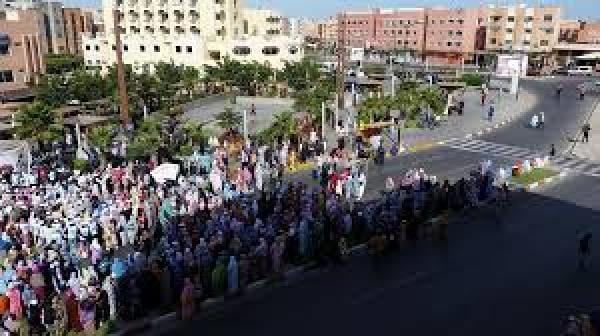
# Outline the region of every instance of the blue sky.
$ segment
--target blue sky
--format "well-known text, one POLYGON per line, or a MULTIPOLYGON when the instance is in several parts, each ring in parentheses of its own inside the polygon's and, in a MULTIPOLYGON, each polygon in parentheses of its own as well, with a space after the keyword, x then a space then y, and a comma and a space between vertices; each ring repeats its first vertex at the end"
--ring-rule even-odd
MULTIPOLYGON (((303 17, 318 18, 330 16, 343 9, 363 9, 373 7, 381 7, 385 8, 394 7, 412 7, 441 5, 451 7, 466 7, 477 6, 483 4, 507 4, 526 3, 534 5, 539 4, 544 4, 561 5, 564 9, 565 13, 562 17, 577 19, 600 20, 600 0, 523 0, 519 1, 513 0, 490 0, 486 1, 474 0, 371 0, 367 1, 363 0, 245 0, 248 5, 253 7, 272 8, 278 10, 287 16, 294 17, 303 17)), ((99 7, 101 0, 64 0, 66 4, 73 5, 91 7, 99 7)))

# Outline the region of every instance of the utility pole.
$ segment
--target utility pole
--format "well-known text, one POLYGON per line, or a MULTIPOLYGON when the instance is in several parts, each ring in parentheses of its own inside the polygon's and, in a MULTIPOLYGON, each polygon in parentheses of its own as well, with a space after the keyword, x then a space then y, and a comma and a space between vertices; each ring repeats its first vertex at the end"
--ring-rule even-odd
POLYGON ((345 13, 338 14, 337 34, 338 32, 337 49, 337 90, 337 102, 338 108, 343 109, 345 108, 345 57, 346 41, 345 37, 346 31, 346 17, 345 13))
POLYGON ((115 39, 116 53, 117 80, 120 105, 120 118, 124 129, 126 130, 129 123, 129 110, 128 99, 125 76, 125 71, 123 62, 121 32, 119 24, 120 18, 120 13, 117 6, 113 11, 113 19, 115 39))
POLYGON ((423 28, 423 35, 422 56, 422 62, 425 63, 427 59, 427 37, 429 20, 428 15, 428 10, 429 9, 425 8, 423 28))

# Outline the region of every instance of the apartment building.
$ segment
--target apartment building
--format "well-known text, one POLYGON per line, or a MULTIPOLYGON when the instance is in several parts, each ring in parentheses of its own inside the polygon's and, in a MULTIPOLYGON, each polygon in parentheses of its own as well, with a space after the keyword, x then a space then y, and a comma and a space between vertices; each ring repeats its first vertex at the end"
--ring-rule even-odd
POLYGON ((486 49, 490 51, 503 52, 522 52, 531 54, 538 53, 550 53, 558 42, 559 38, 561 17, 561 9, 558 7, 528 7, 524 5, 517 6, 507 6, 501 7, 489 6, 487 16, 487 26, 486 49))
POLYGON ((338 19, 331 17, 319 23, 318 22, 317 31, 320 42, 326 45, 333 45, 337 43, 339 30, 338 29, 338 19))
POLYGON ((282 24, 281 16, 272 11, 243 8, 241 0, 118 0, 116 6, 113 0, 103 0, 104 21, 106 28, 104 34, 99 34, 95 37, 90 34, 83 34, 84 58, 87 66, 99 68, 104 71, 116 61, 114 25, 114 14, 118 15, 117 20, 123 46, 123 61, 127 64, 131 64, 136 71, 142 70, 145 63, 151 65, 159 62, 173 62, 177 64, 202 68, 206 65, 213 65, 227 57, 241 61, 265 63, 277 68, 282 68, 286 61, 298 60, 303 56, 299 43, 287 36, 281 34, 282 24))
POLYGON ((82 33, 94 32, 93 16, 91 12, 85 10, 80 8, 64 8, 63 12, 65 28, 65 36, 67 48, 67 53, 83 55, 82 40, 82 33))
POLYGON ((44 20, 44 16, 39 10, 31 9, 1 8, 0 11, 0 94, 4 95, 6 92, 21 89, 33 83, 38 79, 39 75, 45 72, 44 58, 43 57, 47 52, 48 44, 46 39, 47 35, 45 31, 46 27, 44 20))
POLYGON ((384 50, 393 50, 397 53, 405 53, 405 59, 410 59, 417 55, 433 63, 447 64, 468 61, 473 61, 477 50, 483 49, 485 31, 484 27, 485 17, 485 10, 480 8, 468 9, 426 8, 401 8, 397 9, 375 9, 367 11, 355 11, 342 13, 338 17, 339 32, 343 32, 346 46, 357 48, 384 50))
POLYGON ((476 63, 475 59, 480 51, 484 49, 485 41, 485 10, 482 8, 458 9, 433 8, 426 11, 427 21, 424 52, 429 63, 437 64, 459 64, 463 62, 476 63))

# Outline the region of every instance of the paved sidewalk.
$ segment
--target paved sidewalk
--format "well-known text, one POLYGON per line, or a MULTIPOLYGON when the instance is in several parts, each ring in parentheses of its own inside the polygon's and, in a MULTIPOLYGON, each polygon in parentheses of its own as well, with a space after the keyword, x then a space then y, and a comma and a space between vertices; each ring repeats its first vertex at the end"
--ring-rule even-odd
MULTIPOLYGON (((575 146, 573 150, 573 155, 577 157, 600 162, 600 139, 598 131, 600 130, 600 101, 591 114, 589 118, 589 122, 591 129, 589 137, 590 142, 586 143, 578 142, 575 146)), ((582 139, 581 130, 578 134, 578 140, 582 139)))
POLYGON ((465 93, 465 111, 463 115, 459 116, 455 114, 448 116, 446 121, 432 130, 416 129, 404 129, 402 135, 402 143, 405 148, 410 147, 417 147, 425 145, 468 135, 475 135, 496 128, 501 123, 505 121, 511 120, 531 110, 536 104, 538 98, 534 94, 522 89, 517 100, 509 93, 497 91, 492 91, 485 106, 481 106, 480 101, 480 95, 479 91, 469 90, 465 93), (489 121, 486 116, 491 101, 495 102, 496 110, 493 120, 489 121))

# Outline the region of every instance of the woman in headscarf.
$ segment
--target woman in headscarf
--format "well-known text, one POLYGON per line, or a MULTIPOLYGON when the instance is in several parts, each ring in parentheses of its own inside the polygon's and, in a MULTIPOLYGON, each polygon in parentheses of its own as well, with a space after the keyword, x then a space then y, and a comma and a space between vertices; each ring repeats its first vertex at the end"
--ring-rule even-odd
POLYGON ((194 286, 190 278, 185 278, 183 288, 181 294, 181 315, 183 320, 190 320, 194 314, 195 308, 195 295, 194 297, 195 291, 194 286))
POLYGON ((224 295, 226 290, 227 282, 227 269, 224 261, 222 257, 218 259, 215 268, 212 273, 212 287, 214 296, 218 297, 224 295))
POLYGON ((235 258, 235 256, 230 256, 229 261, 227 272, 228 289, 228 293, 229 295, 233 295, 237 294, 239 288, 238 275, 238 264, 235 258))

